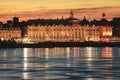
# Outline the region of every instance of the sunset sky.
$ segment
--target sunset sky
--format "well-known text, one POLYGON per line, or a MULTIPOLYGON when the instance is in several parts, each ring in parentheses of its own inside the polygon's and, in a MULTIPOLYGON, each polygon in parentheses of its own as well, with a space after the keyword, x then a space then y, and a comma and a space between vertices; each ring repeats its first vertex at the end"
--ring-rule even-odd
POLYGON ((46 18, 44 19, 55 18, 61 18, 63 16, 65 18, 69 17, 69 13, 71 9, 72 9, 74 13, 74 17, 78 18, 78 19, 82 20, 85 15, 87 17, 85 18, 94 19, 100 19, 102 18, 101 14, 104 12, 106 13, 106 17, 109 21, 110 20, 114 17, 120 17, 120 0, 0 0, 0 21, 5 22, 6 20, 10 20, 15 16, 19 17, 21 21, 24 20, 40 18, 46 18))

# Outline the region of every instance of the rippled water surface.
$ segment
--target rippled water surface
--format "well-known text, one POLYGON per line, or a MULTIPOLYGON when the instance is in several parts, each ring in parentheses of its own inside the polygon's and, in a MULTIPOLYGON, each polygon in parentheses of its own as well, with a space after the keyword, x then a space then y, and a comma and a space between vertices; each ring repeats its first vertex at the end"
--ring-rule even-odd
POLYGON ((120 48, 118 47, 75 47, 69 47, 61 48, 57 47, 55 48, 11 48, 5 49, 7 48, 1 49, 0 50, 0 80, 120 80, 120 48))

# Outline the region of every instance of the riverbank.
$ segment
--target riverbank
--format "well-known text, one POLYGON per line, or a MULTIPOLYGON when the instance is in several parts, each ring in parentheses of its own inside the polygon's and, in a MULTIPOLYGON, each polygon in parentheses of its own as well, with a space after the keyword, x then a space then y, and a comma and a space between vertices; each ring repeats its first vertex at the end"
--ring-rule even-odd
POLYGON ((50 48, 55 47, 120 47, 120 42, 40 42, 42 43, 32 44, 24 44, 20 43, 22 44, 18 44, 14 43, 10 44, 9 43, 5 44, 0 43, 0 48, 26 48, 24 47, 31 48, 41 48, 50 47, 48 48, 52 47, 50 48))

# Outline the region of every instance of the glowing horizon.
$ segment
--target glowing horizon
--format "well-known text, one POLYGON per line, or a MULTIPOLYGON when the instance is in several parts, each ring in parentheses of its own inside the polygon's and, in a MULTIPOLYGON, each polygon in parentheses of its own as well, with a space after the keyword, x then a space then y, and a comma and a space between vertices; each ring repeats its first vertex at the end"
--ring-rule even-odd
POLYGON ((0 10, 1 8, 0 15, 0 21, 5 22, 7 21, 5 20, 11 20, 14 16, 18 16, 22 22, 22 20, 25 20, 39 18, 43 18, 48 19, 53 18, 61 18, 63 15, 65 19, 66 18, 69 17, 69 13, 72 8, 75 16, 75 17, 81 20, 85 15, 87 18, 94 19, 98 19, 102 18, 102 13, 104 12, 106 13, 106 17, 109 21, 110 20, 114 17, 120 17, 120 5, 119 7, 120 1, 118 0, 86 0, 54 0, 22 0, 3 0, 1 1, 0 2, 0 10))

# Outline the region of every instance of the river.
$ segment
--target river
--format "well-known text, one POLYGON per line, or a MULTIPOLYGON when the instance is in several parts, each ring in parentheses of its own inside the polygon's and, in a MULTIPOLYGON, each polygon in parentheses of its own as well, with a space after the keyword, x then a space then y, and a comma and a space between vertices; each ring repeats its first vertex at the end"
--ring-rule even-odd
POLYGON ((120 78, 120 48, 118 47, 57 47, 53 48, 1 48, 0 51, 0 80, 119 80, 120 78))

